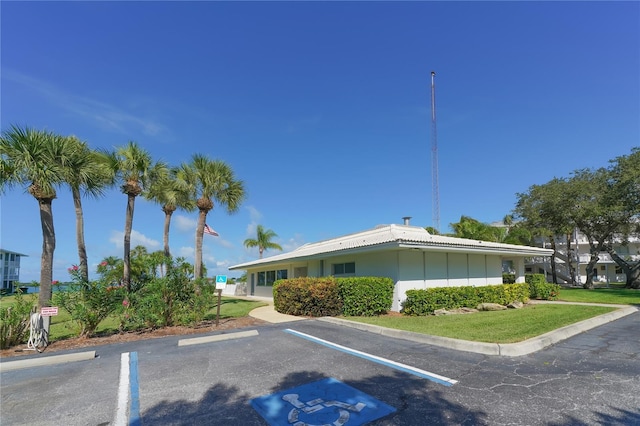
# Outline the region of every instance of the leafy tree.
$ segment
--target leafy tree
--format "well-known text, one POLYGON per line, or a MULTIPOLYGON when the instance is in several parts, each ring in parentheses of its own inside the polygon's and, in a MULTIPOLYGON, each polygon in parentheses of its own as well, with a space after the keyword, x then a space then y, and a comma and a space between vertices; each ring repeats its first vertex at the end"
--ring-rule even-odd
POLYGON ((261 259, 265 250, 270 249, 282 250, 282 247, 278 244, 270 241, 278 235, 271 229, 265 230, 262 225, 257 225, 257 238, 253 239, 249 238, 244 240, 244 246, 248 248, 258 247, 259 253, 259 258, 261 259))
POLYGON ((587 288, 593 288, 594 271, 601 252, 608 251, 619 265, 627 264, 627 286, 632 287, 640 286, 633 264, 624 260, 614 252, 612 243, 617 236, 628 236, 633 230, 640 214, 640 155, 638 149, 634 148, 630 156, 622 156, 613 161, 613 166, 609 168, 575 170, 569 178, 560 179, 556 178, 544 185, 533 185, 526 194, 518 194, 519 199, 515 211, 528 222, 532 229, 536 229, 549 236, 553 242, 556 235, 568 235, 577 227, 588 239, 590 250, 590 259, 586 266, 587 278, 583 286, 587 288))
POLYGON ((626 288, 640 288, 640 262, 629 255, 621 255, 616 252, 613 242, 617 239, 620 244, 628 246, 630 237, 640 238, 640 148, 633 148, 631 154, 618 157, 612 161, 611 174, 611 180, 613 184, 613 197, 617 207, 624 212, 623 216, 628 216, 629 220, 620 226, 617 233, 612 236, 605 246, 605 250, 610 254, 612 258, 622 269, 626 276, 626 288))
POLYGON ((64 179, 71 189, 76 215, 76 237, 79 259, 79 278, 87 284, 89 280, 86 247, 84 239, 84 220, 81 197, 81 191, 86 195, 95 197, 102 196, 106 187, 110 184, 109 171, 104 163, 96 152, 91 150, 86 143, 71 135, 67 140, 71 149, 69 160, 64 166, 64 179))
POLYGON ((590 249, 590 259, 586 267, 587 278, 583 288, 593 288, 594 271, 599 258, 599 254, 604 251, 608 243, 619 229, 627 224, 630 218, 619 208, 620 206, 615 198, 609 171, 603 168, 595 170, 584 169, 575 171, 568 181, 568 189, 564 196, 576 204, 571 213, 570 219, 587 238, 590 249))
MULTIPOLYGON (((54 253, 56 244, 52 206, 52 202, 57 196, 55 188, 63 183, 65 166, 71 162, 69 157, 71 149, 68 139, 47 131, 38 130, 27 127, 22 128, 14 125, 10 129, 3 132, 0 141, 0 179, 2 191, 17 185, 27 185, 27 192, 33 196, 38 202, 43 238, 41 261, 40 286, 38 303, 39 307, 50 306, 52 294, 52 273, 54 253)), ((47 321, 45 326, 48 332, 47 321)))
POLYGON ((130 141, 126 146, 117 148, 115 152, 108 154, 108 160, 110 165, 110 169, 116 180, 120 182, 122 192, 127 195, 127 203, 124 235, 123 282, 129 291, 131 291, 131 259, 130 255, 131 247, 130 241, 134 214, 135 200, 150 184, 156 175, 161 174, 162 168, 166 166, 161 162, 153 164, 151 156, 148 152, 135 143, 130 141))
POLYGON ((160 205, 165 215, 163 236, 164 250, 164 256, 169 257, 171 256, 169 244, 169 233, 172 214, 178 209, 181 209, 189 212, 194 211, 196 207, 194 199, 190 197, 189 187, 183 180, 177 179, 178 169, 165 168, 159 168, 158 178, 153 181, 144 195, 146 199, 150 200, 160 205))
MULTIPOLYGON (((551 259, 552 277, 553 282, 557 283, 556 257, 557 253, 556 236, 561 235, 570 235, 575 226, 570 219, 571 213, 576 207, 566 195, 569 188, 569 184, 566 179, 555 178, 543 185, 532 185, 526 193, 517 194, 518 200, 514 211, 516 216, 523 219, 522 227, 528 230, 532 236, 537 236, 549 241, 551 247, 554 251, 551 259)), ((574 274, 571 264, 568 264, 570 273, 574 274)), ((572 258, 568 257, 569 263, 572 258)))
POLYGON ((218 160, 211 160, 202 154, 195 154, 190 164, 182 164, 177 176, 188 185, 193 198, 196 199, 196 205, 199 211, 196 229, 196 240, 194 270, 195 278, 204 278, 202 258, 202 241, 207 215, 214 207, 214 200, 219 204, 225 207, 228 213, 235 213, 245 197, 244 185, 242 181, 237 180, 231 167, 222 161, 218 160))
POLYGON ((440 233, 436 228, 431 226, 428 226, 424 228, 429 234, 434 235, 440 235, 440 233))
POLYGON ((506 234, 506 230, 502 228, 494 227, 479 221, 471 217, 462 215, 459 222, 450 224, 451 227, 454 232, 454 237, 484 241, 499 242, 503 240, 506 234))

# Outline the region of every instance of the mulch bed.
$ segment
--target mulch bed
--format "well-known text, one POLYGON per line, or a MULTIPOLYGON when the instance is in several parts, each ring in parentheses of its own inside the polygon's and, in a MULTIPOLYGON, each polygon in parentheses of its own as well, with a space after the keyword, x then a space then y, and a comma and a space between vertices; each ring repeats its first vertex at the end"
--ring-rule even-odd
MULTIPOLYGON (((160 338, 168 336, 201 334, 238 328, 260 326, 266 324, 266 322, 249 316, 238 318, 221 319, 217 327, 214 321, 206 321, 193 327, 176 326, 158 329, 119 333, 106 336, 99 336, 88 338, 72 338, 54 341, 45 349, 44 354, 65 350, 75 349, 117 343, 136 341, 148 339, 160 338)), ((27 345, 23 344, 9 349, 0 350, 0 358, 16 357, 35 353, 35 351, 27 350, 27 345)))

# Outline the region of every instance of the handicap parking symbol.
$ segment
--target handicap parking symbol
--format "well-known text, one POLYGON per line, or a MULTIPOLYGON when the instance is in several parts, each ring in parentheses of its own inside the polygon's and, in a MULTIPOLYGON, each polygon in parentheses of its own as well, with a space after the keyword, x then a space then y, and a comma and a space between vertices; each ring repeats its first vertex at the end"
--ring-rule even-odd
POLYGON ((267 422, 271 426, 352 426, 361 425, 388 415, 396 410, 392 407, 379 400, 333 378, 328 378, 251 400, 251 405, 267 422))

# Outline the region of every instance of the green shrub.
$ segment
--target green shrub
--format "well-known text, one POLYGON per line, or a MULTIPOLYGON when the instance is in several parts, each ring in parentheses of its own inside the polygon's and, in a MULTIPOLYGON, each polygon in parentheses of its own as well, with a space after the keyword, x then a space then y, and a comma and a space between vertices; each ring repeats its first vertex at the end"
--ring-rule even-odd
POLYGON ((529 286, 530 296, 532 299, 545 300, 555 300, 558 298, 560 291, 560 286, 556 284, 548 283, 544 274, 525 274, 525 280, 529 286))
POLYGON ((15 295, 15 302, 12 306, 4 307, 0 307, 0 349, 5 349, 26 342, 30 324, 30 316, 36 300, 35 295, 23 296, 21 291, 17 291, 15 295))
POLYGON ((339 295, 337 280, 333 277, 322 277, 318 278, 308 277, 280 280, 274 282, 273 289, 274 307, 278 312, 291 315, 319 317, 322 316, 336 316, 341 314, 343 305, 339 295))
POLYGON ((169 268, 166 277, 152 279, 143 287, 137 291, 128 294, 119 311, 121 321, 120 326, 121 330, 135 330, 145 328, 157 328, 178 325, 192 325, 203 320, 212 300, 213 287, 204 280, 192 280, 189 271, 184 268, 179 268, 174 266, 169 268))
POLYGON ((99 280, 86 283, 75 283, 71 285, 64 291, 55 292, 53 297, 54 303, 60 306, 69 313, 71 318, 80 326, 79 337, 89 337, 93 335, 98 326, 103 320, 116 311, 122 302, 126 291, 125 287, 115 287, 108 283, 102 280, 99 280))
POLYGON ((503 273, 502 276, 502 280, 503 284, 514 284, 516 279, 515 274, 509 273, 503 273))
POLYGON ((409 315, 429 315, 439 309, 451 310, 463 307, 474 308, 481 303, 495 303, 506 305, 515 301, 527 302, 529 295, 529 289, 527 284, 505 284, 477 287, 470 286, 454 287, 440 287, 417 290, 410 290, 406 291, 407 298, 403 304, 402 313, 409 315))
POLYGON ((350 277, 350 278, 338 278, 338 288, 339 296, 343 304, 343 315, 352 316, 373 316, 387 313, 392 306, 394 286, 393 280, 389 278, 379 277, 350 277))

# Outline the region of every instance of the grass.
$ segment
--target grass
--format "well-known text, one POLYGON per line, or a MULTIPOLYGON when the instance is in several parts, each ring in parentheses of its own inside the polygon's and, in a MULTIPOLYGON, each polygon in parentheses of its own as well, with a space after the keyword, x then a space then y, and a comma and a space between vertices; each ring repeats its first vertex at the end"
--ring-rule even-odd
POLYGON ((492 311, 467 314, 440 316, 391 316, 369 317, 345 317, 350 320, 390 328, 432 335, 472 341, 492 343, 516 343, 545 333, 567 325, 609 312, 616 308, 595 306, 538 304, 527 306, 521 309, 512 309, 501 311, 492 311))
POLYGON ((613 304, 629 304, 640 305, 640 289, 629 289, 612 287, 610 288, 597 288, 591 290, 579 288, 561 288, 558 300, 573 302, 602 303, 613 304))
MULTIPOLYGON (((499 343, 513 343, 525 340, 582 320, 609 312, 615 308, 591 306, 541 304, 529 306, 519 310, 510 310, 461 315, 413 317, 405 316, 358 317, 348 317, 349 320, 420 333, 480 342, 499 343)), ((640 305, 640 290, 623 288, 623 285, 613 285, 609 288, 598 288, 590 290, 579 288, 562 288, 559 297, 560 301, 630 305, 640 305)))
MULTIPOLYGON (((72 320, 69 314, 63 309, 59 309, 57 316, 51 317, 50 336, 50 341, 62 340, 78 336, 79 328, 77 323, 72 320)), ((222 297, 220 308, 220 319, 237 318, 247 316, 250 311, 258 307, 267 305, 267 303, 259 301, 251 301, 226 297, 222 297)), ((96 331, 96 335, 106 335, 118 333, 119 321, 115 315, 111 315, 100 323, 96 331)), ((205 315, 205 320, 215 320, 217 313, 217 297, 213 301, 213 305, 205 315)), ((5 307, 12 306, 15 302, 15 296, 3 296, 0 301, 0 306, 5 307)), ((34 296, 33 303, 37 304, 37 300, 34 296)))

